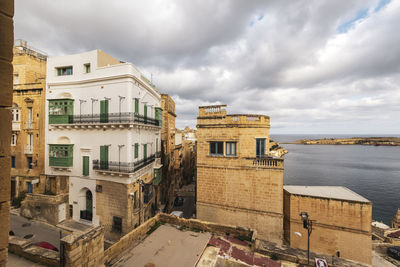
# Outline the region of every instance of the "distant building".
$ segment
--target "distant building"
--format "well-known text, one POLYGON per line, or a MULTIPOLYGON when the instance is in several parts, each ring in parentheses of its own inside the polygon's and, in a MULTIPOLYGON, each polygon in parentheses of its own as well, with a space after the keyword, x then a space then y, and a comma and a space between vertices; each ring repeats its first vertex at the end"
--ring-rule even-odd
POLYGON ((28 46, 26 41, 22 40, 16 40, 13 50, 14 86, 13 95, 12 118, 11 159, 11 198, 17 198, 22 192, 31 193, 36 192, 38 188, 39 177, 44 171, 44 138, 45 112, 44 108, 45 104, 45 91, 46 65, 47 55, 39 50, 28 46))
POLYGON ((46 137, 46 165, 45 169, 46 179, 53 178, 58 180, 68 176, 69 206, 60 205, 59 222, 69 216, 76 221, 95 226, 104 226, 106 239, 115 240, 144 222, 155 213, 157 202, 155 198, 153 183, 161 178, 160 163, 162 114, 160 104, 160 93, 140 72, 132 63, 123 63, 100 50, 95 50, 86 53, 48 58, 47 70, 46 137), (63 210, 67 211, 67 216, 61 214, 63 210))
POLYGON ((245 227, 257 230, 257 235, 261 239, 282 243, 283 237, 283 175, 284 171, 283 160, 267 157, 269 150, 269 138, 270 120, 268 116, 260 115, 227 115, 224 105, 199 107, 199 115, 197 119, 197 218, 208 221, 245 227))
POLYGON ((372 260, 372 203, 368 200, 352 191, 344 187, 334 186, 292 186, 288 185, 284 187, 284 233, 285 243, 290 246, 307 250, 307 230, 303 228, 303 223, 300 216, 300 212, 307 212, 311 220, 313 220, 313 228, 310 240, 310 251, 343 258, 370 264, 372 260))

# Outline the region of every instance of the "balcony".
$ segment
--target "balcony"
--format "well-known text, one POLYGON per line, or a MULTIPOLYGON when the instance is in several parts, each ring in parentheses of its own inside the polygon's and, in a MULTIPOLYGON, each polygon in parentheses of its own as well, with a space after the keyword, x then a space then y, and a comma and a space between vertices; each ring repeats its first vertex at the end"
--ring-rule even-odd
POLYGON ((19 122, 12 122, 12 131, 20 131, 21 129, 21 123, 19 122))
POLYGON ((34 128, 34 122, 32 121, 26 121, 25 124, 25 129, 29 130, 34 128))
POLYGON ((33 154, 33 145, 25 145, 24 148, 24 154, 33 154))
POLYGON ((73 157, 49 157, 49 166, 54 167, 72 167, 73 165, 73 157))
POLYGON ((106 161, 106 162, 98 160, 93 160, 93 169, 100 172, 109 172, 123 174, 131 174, 135 172, 140 170, 155 161, 155 156, 154 154, 149 157, 135 162, 126 162, 106 161))
POLYGON ((49 115, 49 124, 56 124, 60 128, 69 127, 64 124, 72 125, 76 128, 100 128, 100 126, 104 126, 102 128, 109 126, 112 128, 116 125, 121 125, 119 126, 128 125, 139 124, 151 126, 161 126, 161 121, 156 119, 151 118, 131 112, 125 112, 123 113, 117 113, 95 114, 71 115, 49 115))
POLYGON ((275 168, 277 169, 284 168, 284 161, 283 159, 279 159, 268 157, 258 157, 254 158, 246 158, 245 163, 246 161, 246 166, 252 167, 269 168, 275 168))

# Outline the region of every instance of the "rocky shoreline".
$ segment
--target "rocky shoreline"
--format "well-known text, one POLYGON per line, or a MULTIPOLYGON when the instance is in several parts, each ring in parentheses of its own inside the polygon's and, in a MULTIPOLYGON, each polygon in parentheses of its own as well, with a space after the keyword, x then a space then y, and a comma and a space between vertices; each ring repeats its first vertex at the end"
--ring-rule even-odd
POLYGON ((313 139, 304 139, 298 140, 291 144, 317 145, 361 145, 384 146, 400 146, 400 137, 353 137, 351 138, 341 138, 337 139, 335 138, 313 139))

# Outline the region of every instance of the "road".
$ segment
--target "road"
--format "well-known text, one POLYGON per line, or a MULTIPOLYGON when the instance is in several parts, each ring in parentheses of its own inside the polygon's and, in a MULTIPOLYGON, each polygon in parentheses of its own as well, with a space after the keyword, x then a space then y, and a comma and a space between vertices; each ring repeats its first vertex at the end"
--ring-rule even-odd
POLYGON ((60 230, 54 226, 44 223, 32 220, 29 220, 23 217, 14 214, 10 214, 10 230, 14 232, 15 236, 21 237, 23 238, 28 235, 34 235, 30 238, 26 238, 35 243, 45 241, 51 244, 59 249, 60 245, 60 230))
POLYGON ((192 218, 192 216, 195 210, 195 200, 194 196, 182 196, 184 199, 183 205, 181 206, 176 207, 175 205, 173 208, 173 210, 179 211, 183 211, 183 217, 187 219, 192 218))

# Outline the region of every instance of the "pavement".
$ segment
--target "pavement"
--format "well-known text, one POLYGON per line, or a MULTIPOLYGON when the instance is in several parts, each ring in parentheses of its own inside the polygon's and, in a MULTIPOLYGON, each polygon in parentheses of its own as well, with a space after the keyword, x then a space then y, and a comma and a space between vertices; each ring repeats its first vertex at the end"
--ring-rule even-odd
POLYGON ((113 265, 114 267, 131 266, 165 266, 180 267, 195 266, 207 245, 211 237, 211 233, 200 233, 183 230, 178 230, 176 226, 166 225, 162 225, 158 228, 141 243, 135 247, 129 250, 122 256, 118 262, 113 265))
POLYGON ((27 219, 18 215, 10 214, 10 230, 14 232, 15 236, 23 238, 28 239, 33 243, 41 242, 43 241, 47 242, 51 244, 59 249, 60 247, 60 229, 54 226, 41 222, 27 219))
POLYGON ((44 265, 40 265, 40 264, 29 261, 23 258, 9 252, 8 255, 8 261, 6 266, 9 267, 44 267, 44 265))
POLYGON ((181 206, 174 206, 173 209, 175 211, 183 211, 183 217, 187 219, 192 218, 193 214, 195 210, 195 197, 193 196, 182 196, 184 199, 183 205, 181 206))

